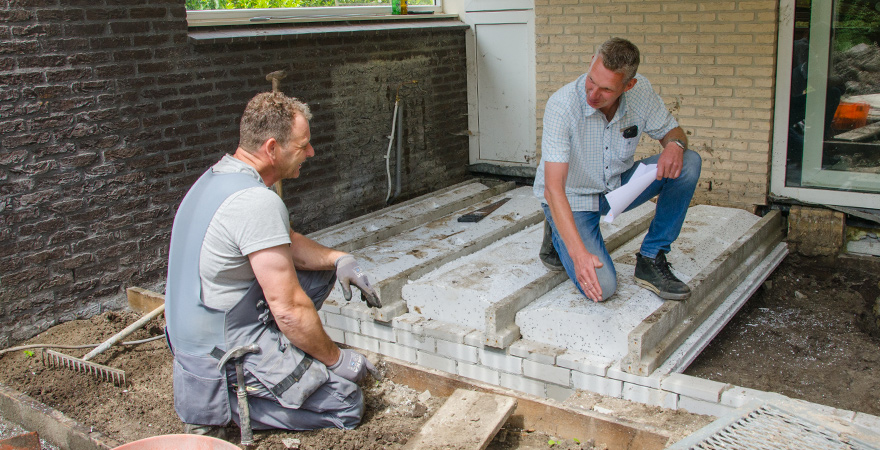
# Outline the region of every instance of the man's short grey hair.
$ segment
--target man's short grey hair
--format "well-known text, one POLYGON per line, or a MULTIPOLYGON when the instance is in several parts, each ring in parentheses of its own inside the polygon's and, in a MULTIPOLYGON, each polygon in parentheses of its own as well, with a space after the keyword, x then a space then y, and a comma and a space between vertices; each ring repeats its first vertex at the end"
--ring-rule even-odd
POLYGON ((292 123, 296 115, 300 115, 307 120, 311 120, 312 116, 308 105, 295 98, 286 96, 280 92, 264 92, 257 95, 249 101, 240 121, 240 136, 239 147, 251 153, 256 152, 262 144, 272 137, 282 146, 286 146, 292 135, 292 123))
POLYGON ((624 75, 624 83, 628 82, 636 75, 640 61, 640 53, 638 48, 631 42, 622 38, 611 38, 600 45, 597 51, 597 55, 601 56, 603 64, 606 68, 616 73, 620 73, 624 75))

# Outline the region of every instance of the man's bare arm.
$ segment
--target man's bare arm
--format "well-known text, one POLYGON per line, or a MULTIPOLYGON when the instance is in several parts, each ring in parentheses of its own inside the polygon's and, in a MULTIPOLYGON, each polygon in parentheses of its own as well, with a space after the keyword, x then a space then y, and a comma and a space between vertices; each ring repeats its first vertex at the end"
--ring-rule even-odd
POLYGON ((337 259, 347 254, 324 246, 296 232, 292 231, 290 233, 291 244, 290 246, 294 267, 299 270, 328 270, 335 269, 335 264, 337 259))
POLYGON ((676 178, 680 176, 683 165, 683 158, 684 150, 677 144, 672 141, 679 140, 684 142, 686 148, 688 142, 686 134, 680 127, 676 127, 668 132, 664 137, 660 139, 660 144, 663 148, 661 155, 657 162, 658 170, 656 179, 659 180, 663 178, 676 178))
MULTIPOLYGON (((313 303, 299 285, 290 247, 285 244, 252 253, 248 256, 257 280, 262 288, 269 307, 281 332, 289 339, 292 344, 328 366, 332 365, 339 360, 340 350, 325 332, 313 303)), ((331 261, 330 267, 334 267, 331 261)))

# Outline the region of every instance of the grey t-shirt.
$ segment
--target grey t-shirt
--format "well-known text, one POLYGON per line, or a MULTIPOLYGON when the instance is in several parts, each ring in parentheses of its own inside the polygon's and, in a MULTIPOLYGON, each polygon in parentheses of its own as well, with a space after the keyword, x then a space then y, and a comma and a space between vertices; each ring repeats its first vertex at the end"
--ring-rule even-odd
MULTIPOLYGON (((250 253, 280 245, 291 243, 288 211, 280 197, 268 187, 255 187, 242 190, 232 195, 222 203, 210 223, 200 252, 199 267, 202 300, 206 306, 227 310, 239 301, 255 279, 248 257, 250 253)), ((253 167, 226 154, 212 169, 216 174, 231 173, 243 173, 251 175, 262 182, 260 175, 253 167)))

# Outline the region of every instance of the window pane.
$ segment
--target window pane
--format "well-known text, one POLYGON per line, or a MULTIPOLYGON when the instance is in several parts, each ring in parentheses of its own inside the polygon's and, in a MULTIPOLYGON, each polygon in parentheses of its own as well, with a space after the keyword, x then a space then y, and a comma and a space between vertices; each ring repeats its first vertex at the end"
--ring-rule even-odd
POLYGON ((880 4, 875 0, 836 0, 832 3, 798 0, 796 4, 795 26, 792 56, 791 101, 789 123, 786 185, 866 192, 880 192, 880 45, 880 4))

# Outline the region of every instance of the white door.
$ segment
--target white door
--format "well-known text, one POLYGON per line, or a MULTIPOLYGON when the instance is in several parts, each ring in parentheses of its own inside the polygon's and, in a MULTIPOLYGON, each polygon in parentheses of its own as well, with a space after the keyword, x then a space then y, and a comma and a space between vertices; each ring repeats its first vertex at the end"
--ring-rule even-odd
POLYGON ((468 38, 468 60, 469 78, 468 83, 470 146, 470 164, 485 163, 512 166, 536 167, 536 116, 534 4, 533 0, 500 1, 496 0, 470 0, 465 3, 464 21, 472 26, 468 38))

